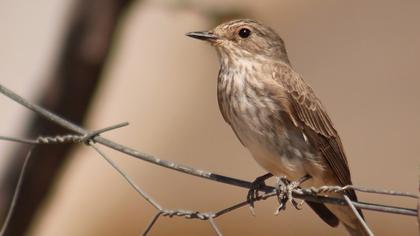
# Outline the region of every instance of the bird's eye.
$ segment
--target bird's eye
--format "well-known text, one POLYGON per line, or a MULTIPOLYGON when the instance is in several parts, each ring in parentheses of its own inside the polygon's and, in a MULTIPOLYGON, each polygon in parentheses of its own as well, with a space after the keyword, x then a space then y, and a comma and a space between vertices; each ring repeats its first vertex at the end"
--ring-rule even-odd
POLYGON ((241 38, 248 38, 250 36, 251 32, 248 28, 244 28, 240 29, 238 33, 241 38))

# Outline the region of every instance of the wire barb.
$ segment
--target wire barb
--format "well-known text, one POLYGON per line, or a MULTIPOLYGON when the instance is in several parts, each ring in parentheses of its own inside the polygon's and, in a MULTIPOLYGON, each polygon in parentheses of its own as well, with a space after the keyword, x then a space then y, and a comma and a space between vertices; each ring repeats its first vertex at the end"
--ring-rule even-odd
POLYGON ((218 227, 216 223, 212 217, 210 217, 209 220, 209 222, 216 234, 216 235, 221 236, 223 235, 218 227))
POLYGON ((81 139, 78 141, 84 143, 88 146, 90 142, 95 142, 95 137, 96 137, 105 132, 106 132, 123 127, 128 126, 129 124, 128 122, 125 122, 121 123, 107 127, 97 130, 90 132, 85 135, 83 135, 81 139))
POLYGON ((364 229, 367 233, 369 236, 373 236, 374 235, 362 217, 355 207, 350 199, 347 195, 343 195, 344 198, 347 203, 360 223, 361 223, 364 229))
POLYGON ((146 236, 150 231, 157 221, 161 215, 162 213, 160 210, 152 219, 149 223, 144 231, 143 230, 142 236, 146 236))
POLYGON ((159 211, 161 211, 164 209, 157 202, 137 185, 125 172, 121 169, 110 159, 97 147, 92 143, 88 144, 104 159, 108 162, 114 170, 116 170, 119 175, 123 177, 130 186, 148 202, 159 211))

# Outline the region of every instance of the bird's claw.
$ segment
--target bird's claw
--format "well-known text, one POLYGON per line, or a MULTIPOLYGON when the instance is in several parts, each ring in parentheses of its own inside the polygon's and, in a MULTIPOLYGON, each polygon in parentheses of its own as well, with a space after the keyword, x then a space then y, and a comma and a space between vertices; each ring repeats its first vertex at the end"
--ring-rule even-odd
POLYGON ((259 190, 265 186, 265 180, 273 176, 269 173, 255 179, 251 184, 250 188, 247 195, 247 201, 249 205, 249 209, 250 209, 252 215, 255 215, 254 206, 255 199, 257 199, 260 197, 259 190))
POLYGON ((286 204, 289 200, 292 204, 297 210, 301 210, 304 202, 303 200, 299 202, 293 197, 293 191, 300 188, 300 184, 309 179, 311 177, 308 175, 306 175, 295 181, 291 181, 289 180, 285 177, 279 177, 277 183, 276 188, 277 198, 279 203, 279 207, 277 209, 274 214, 278 215, 281 210, 285 210, 286 208, 286 204))

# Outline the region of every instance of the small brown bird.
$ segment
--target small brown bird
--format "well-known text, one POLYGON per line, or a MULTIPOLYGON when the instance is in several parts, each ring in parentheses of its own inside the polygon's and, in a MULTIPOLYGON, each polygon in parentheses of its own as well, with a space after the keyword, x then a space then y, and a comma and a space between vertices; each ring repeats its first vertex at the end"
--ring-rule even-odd
MULTIPOLYGON (((209 31, 193 32, 186 34, 188 36, 209 42, 216 48, 221 63, 218 79, 217 91, 219 107, 225 121, 229 124, 240 141, 250 152, 254 158, 269 174, 256 179, 255 184, 271 176, 284 176, 289 179, 295 180, 307 175, 312 178, 304 183, 309 186, 338 185, 343 186, 352 184, 348 165, 341 141, 325 109, 315 94, 313 90, 291 66, 288 57, 283 40, 271 29, 253 20, 241 19, 224 23, 209 31)), ((351 235, 369 235, 350 208, 345 206, 307 202, 328 225, 335 227, 340 221, 351 235)), ((352 200, 357 200, 354 190, 349 190, 344 193, 352 200)), ((343 198, 342 193, 329 194, 334 197, 343 198)))

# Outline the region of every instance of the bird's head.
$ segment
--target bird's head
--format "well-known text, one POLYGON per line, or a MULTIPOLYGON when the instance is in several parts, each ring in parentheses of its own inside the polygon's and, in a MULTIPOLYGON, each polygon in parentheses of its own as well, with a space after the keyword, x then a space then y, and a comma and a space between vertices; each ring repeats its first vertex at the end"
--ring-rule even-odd
POLYGON ((216 48, 221 59, 230 58, 242 58, 246 57, 259 58, 266 58, 274 60, 280 60, 284 62, 289 63, 283 40, 279 37, 275 31, 253 20, 245 19, 239 19, 220 24, 212 30, 192 32, 186 34, 187 36, 209 42, 216 48))

